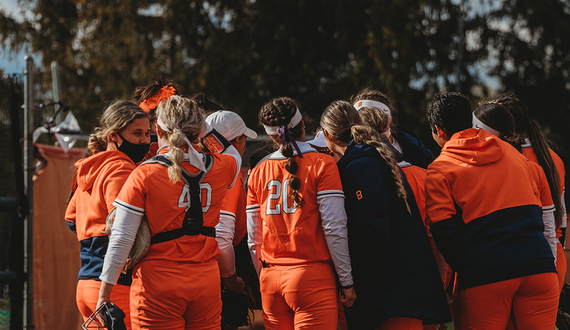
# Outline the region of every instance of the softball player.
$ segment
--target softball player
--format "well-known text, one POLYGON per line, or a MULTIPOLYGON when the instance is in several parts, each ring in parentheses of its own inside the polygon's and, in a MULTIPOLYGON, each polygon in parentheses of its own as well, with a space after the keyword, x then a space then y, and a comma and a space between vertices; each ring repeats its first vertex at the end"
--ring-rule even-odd
MULTIPOLYGON (((70 229, 76 233, 81 246, 81 268, 78 275, 77 292, 76 298, 78 307, 85 321, 95 311, 101 283, 99 279, 103 266, 103 262, 109 241, 108 236, 104 234, 107 215, 113 208, 112 204, 129 175, 136 167, 135 163, 141 161, 148 150, 150 139, 149 121, 145 113, 136 104, 126 101, 118 101, 107 107, 100 120, 100 126, 89 136, 88 154, 92 155, 76 162, 77 171, 74 175, 73 195, 67 207, 65 218, 70 229)), ((124 274, 119 278, 117 287, 112 296, 114 303, 129 315, 129 293, 131 281, 130 274, 124 274)), ((130 330, 130 318, 126 317, 125 323, 130 330)))
POLYGON ((273 153, 252 170, 248 180, 248 197, 247 206, 249 245, 253 260, 259 272, 265 329, 337 329, 338 305, 335 269, 343 292, 342 302, 349 307, 354 303, 356 296, 353 286, 348 248, 343 192, 338 172, 332 157, 319 153, 305 142, 304 122, 294 100, 282 96, 265 104, 258 115, 266 131, 279 146, 279 150, 273 153))
POLYGON ((521 146, 523 154, 529 160, 537 163, 541 166, 545 173, 554 203, 555 207, 554 215, 556 220, 556 236, 559 240, 557 244, 556 264, 560 291, 562 289, 567 268, 567 264, 564 251, 565 235, 567 223, 567 215, 564 195, 565 193, 565 170, 563 161, 553 150, 549 148, 547 140, 537 123, 529 118, 528 110, 527 106, 513 95, 509 94, 501 94, 490 102, 503 105, 511 112, 515 120, 515 133, 520 139, 524 141, 521 146))
POLYGON ((131 247, 143 214, 147 217, 152 236, 150 248, 145 256, 133 269, 133 282, 131 290, 131 316, 133 329, 221 329, 221 308, 219 268, 216 259, 219 255, 219 249, 215 237, 215 227, 219 221, 221 204, 228 189, 232 187, 239 172, 241 159, 236 149, 214 130, 201 139, 212 150, 223 151, 228 154, 198 152, 193 144, 207 131, 203 111, 194 101, 177 96, 172 96, 167 100, 161 102, 157 109, 157 131, 160 156, 142 164, 129 177, 114 204, 117 208, 115 222, 101 277, 102 283, 98 304, 112 300, 111 293, 131 247), (214 144, 211 139, 216 139, 222 144, 214 144))

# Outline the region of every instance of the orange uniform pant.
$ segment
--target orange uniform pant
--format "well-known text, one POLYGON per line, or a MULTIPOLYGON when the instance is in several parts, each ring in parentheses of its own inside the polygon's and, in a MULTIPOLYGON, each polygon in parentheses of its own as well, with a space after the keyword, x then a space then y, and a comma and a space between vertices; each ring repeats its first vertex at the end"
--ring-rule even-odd
POLYGON ((267 268, 263 268, 260 275, 260 288, 262 300, 264 323, 266 330, 277 329, 282 330, 295 329, 336 330, 338 321, 338 301, 335 274, 331 264, 325 263, 311 263, 301 265, 281 266, 273 265, 267 268))
MULTIPOLYGON (((82 279, 78 281, 76 293, 76 300, 78 308, 83 317, 84 321, 96 310, 101 283, 102 282, 90 279, 82 279)), ((125 317, 124 322, 128 330, 132 329, 131 328, 129 296, 130 287, 125 285, 117 284, 113 289, 111 296, 111 301, 125 313, 125 317)))
POLYGON ((217 330, 221 328, 221 311, 222 307, 219 269, 216 260, 211 260, 200 264, 192 263, 181 263, 159 260, 142 261, 133 269, 133 280, 130 299, 131 305, 131 318, 133 330, 144 329, 158 329, 163 330, 178 329, 198 329, 217 330))
POLYGON ((456 328, 463 330, 469 329, 492 330, 505 330, 510 317, 515 329, 554 329, 557 315, 559 293, 556 273, 542 273, 479 286, 459 291, 457 295, 458 301, 459 315, 455 315, 456 328))
POLYGON ((556 267, 558 275, 558 280, 560 291, 561 293, 563 286, 565 277, 567 269, 567 263, 563 246, 559 241, 557 244, 557 252, 556 267))
POLYGON ((418 319, 401 317, 396 317, 398 318, 393 318, 389 319, 383 323, 377 330, 422 330, 424 329, 423 325, 423 321, 418 319))

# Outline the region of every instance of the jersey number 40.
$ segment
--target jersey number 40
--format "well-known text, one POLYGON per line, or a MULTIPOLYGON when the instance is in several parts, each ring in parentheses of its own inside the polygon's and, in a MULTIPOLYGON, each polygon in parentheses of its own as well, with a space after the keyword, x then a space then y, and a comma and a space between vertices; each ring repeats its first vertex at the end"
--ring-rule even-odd
MULTIPOLYGON (((202 212, 205 213, 209 210, 212 202, 212 186, 208 183, 201 183, 200 186, 201 189, 200 194, 200 199, 202 202, 202 212), (207 198, 204 200, 204 196, 207 198)), ((191 198, 189 186, 185 184, 179 197, 178 203, 178 207, 188 209, 191 205, 191 198)))

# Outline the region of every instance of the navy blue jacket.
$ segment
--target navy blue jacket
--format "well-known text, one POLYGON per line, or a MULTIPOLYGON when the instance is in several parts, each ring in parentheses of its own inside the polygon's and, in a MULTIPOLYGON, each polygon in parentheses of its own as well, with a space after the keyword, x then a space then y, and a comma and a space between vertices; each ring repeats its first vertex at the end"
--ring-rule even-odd
POLYGON ((420 167, 426 169, 429 164, 435 159, 433 153, 423 145, 419 138, 412 132, 402 127, 398 126, 395 133, 392 134, 396 140, 400 145, 402 149, 402 153, 404 160, 412 164, 420 167))
POLYGON ((348 231, 349 245, 355 289, 358 297, 353 307, 344 309, 349 329, 376 329, 389 318, 402 317, 421 319, 426 324, 444 323, 451 320, 450 314, 442 283, 422 220, 412 192, 402 174, 407 190, 407 200, 413 214, 408 213, 404 201, 398 196, 395 184, 389 166, 383 161, 375 148, 367 145, 357 145, 351 142, 338 164, 345 196, 345 205, 348 217, 348 231))

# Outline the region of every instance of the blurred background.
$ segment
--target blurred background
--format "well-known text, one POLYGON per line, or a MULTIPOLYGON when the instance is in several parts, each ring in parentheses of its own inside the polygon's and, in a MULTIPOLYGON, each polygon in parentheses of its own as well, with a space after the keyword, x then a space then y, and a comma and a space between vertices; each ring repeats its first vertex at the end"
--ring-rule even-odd
MULTIPOLYGON (((256 115, 263 104, 275 96, 288 96, 297 100, 301 111, 317 123, 323 109, 333 100, 346 99, 366 87, 374 87, 387 94, 396 110, 395 120, 418 135, 437 156, 439 149, 433 141, 425 116, 425 105, 434 94, 441 91, 460 91, 470 98, 473 108, 499 92, 512 92, 529 105, 531 113, 553 144, 552 148, 568 165, 570 141, 565 135, 570 125, 570 0, 565 0, 454 0, 300 0, 296 1, 242 0, 199 1, 177 0, 0 0, 0 197, 17 196, 14 171, 14 153, 10 109, 23 104, 23 86, 24 54, 33 56, 35 63, 34 99, 38 103, 53 102, 51 62, 59 64, 61 101, 74 113, 84 134, 92 131, 106 103, 121 98, 129 98, 135 87, 152 83, 157 78, 173 79, 184 96, 200 93, 240 114, 249 126, 261 132, 256 115)), ((0 215, 0 268, 4 269, 8 253, 5 215, 0 215)), ((34 113, 36 125, 40 125, 53 115, 53 108, 45 108, 34 113)), ((48 136, 44 142, 53 143, 48 136)))

